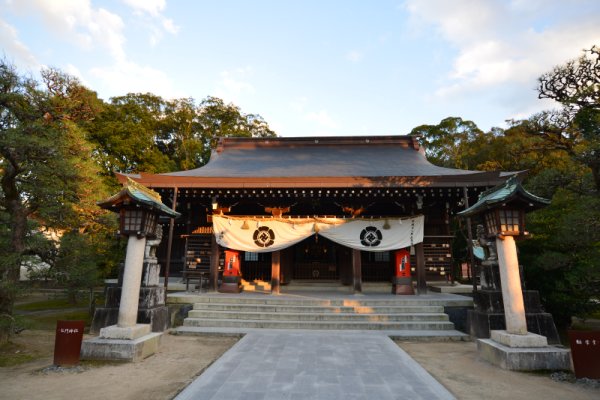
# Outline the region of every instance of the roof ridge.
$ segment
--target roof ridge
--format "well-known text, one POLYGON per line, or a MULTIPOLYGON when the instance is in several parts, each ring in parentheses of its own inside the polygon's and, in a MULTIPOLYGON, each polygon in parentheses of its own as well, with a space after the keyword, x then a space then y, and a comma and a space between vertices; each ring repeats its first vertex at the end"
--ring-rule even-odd
POLYGON ((319 136, 297 137, 266 137, 262 138, 250 137, 228 137, 220 138, 218 143, 217 152, 221 152, 226 148, 244 147, 248 146, 257 147, 261 146, 270 147, 285 147, 293 145, 303 145, 308 146, 315 145, 319 146, 334 145, 398 145, 404 147, 411 147, 416 150, 420 148, 417 137, 409 135, 381 135, 379 136, 319 136))

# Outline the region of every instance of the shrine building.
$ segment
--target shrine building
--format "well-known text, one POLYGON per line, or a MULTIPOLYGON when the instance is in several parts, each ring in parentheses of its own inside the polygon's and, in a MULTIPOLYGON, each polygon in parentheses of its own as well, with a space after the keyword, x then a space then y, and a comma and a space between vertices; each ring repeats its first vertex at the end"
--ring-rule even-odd
POLYGON ((273 291, 278 292, 281 286, 307 281, 349 286, 360 292, 364 282, 391 282, 395 272, 394 256, 400 249, 410 254, 412 276, 419 293, 426 293, 427 281, 444 280, 451 271, 453 234, 450 224, 456 213, 475 203, 481 192, 506 180, 511 173, 474 171, 439 167, 427 162, 424 149, 413 136, 351 136, 341 137, 250 138, 222 138, 207 164, 197 169, 159 174, 138 174, 118 175, 121 181, 130 178, 158 192, 164 203, 181 213, 181 217, 166 223, 164 239, 158 253, 159 261, 169 276, 193 276, 194 271, 207 271, 211 288, 216 288, 225 263, 223 252, 229 249, 238 251, 242 277, 248 281, 259 280, 271 282, 273 291))

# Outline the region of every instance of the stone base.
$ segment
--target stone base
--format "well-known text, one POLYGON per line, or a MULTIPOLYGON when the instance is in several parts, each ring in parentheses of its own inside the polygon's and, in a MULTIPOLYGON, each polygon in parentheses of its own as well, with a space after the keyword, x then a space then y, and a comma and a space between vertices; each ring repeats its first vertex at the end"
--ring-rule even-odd
POLYGON ((140 361, 156 353, 159 349, 162 333, 151 333, 134 340, 108 339, 98 338, 88 339, 83 341, 81 351, 81 359, 86 360, 107 360, 133 362, 140 361))
POLYGON ((149 309, 139 309, 138 312, 137 322, 143 324, 150 324, 152 332, 163 332, 167 330, 170 326, 170 321, 169 308, 165 305, 149 309))
POLYGON ((136 324, 135 326, 129 327, 120 327, 116 325, 109 326, 101 329, 100 332, 100 339, 113 339, 130 340, 134 340, 146 335, 150 333, 151 331, 150 325, 144 324, 136 324))
POLYGON ((241 285, 238 283, 227 283, 223 282, 220 287, 219 286, 218 292, 223 293, 239 293, 243 290, 242 289, 241 285))
POLYGON ((478 339, 477 342, 478 353, 480 358, 503 369, 509 370, 522 371, 549 370, 571 370, 570 354, 569 350, 550 346, 545 347, 523 348, 509 347, 489 339, 478 339))
MULTIPOLYGON (((170 327, 170 319, 168 306, 162 306, 149 309, 138 309, 137 322, 143 324, 150 324, 152 332, 163 332, 170 327)), ((90 329, 90 333, 94 334, 98 334, 101 328, 116 324, 118 320, 118 307, 114 308, 99 307, 95 311, 90 329)))
MULTIPOLYGON (((504 313, 494 312, 483 312, 479 310, 469 310, 467 317, 468 334, 476 338, 489 338, 491 330, 505 330, 506 328, 504 317, 504 313)), ((546 337, 549 344, 560 344, 560 339, 552 317, 549 313, 526 314, 527 328, 529 332, 535 333, 546 337)))
POLYGON ((524 335, 512 334, 504 330, 493 330, 491 333, 491 339, 496 342, 512 348, 530 348, 547 347, 548 343, 546 337, 529 332, 524 335))
MULTIPOLYGON (((152 308, 165 305, 166 299, 166 289, 162 286, 157 286, 153 287, 141 287, 140 290, 138 308, 152 308)), ((122 289, 121 287, 110 286, 105 288, 105 307, 110 308, 119 308, 122 289)))
POLYGON ((399 295, 413 295, 415 294, 413 286, 411 277, 393 277, 392 282, 392 294, 399 295))
POLYGON ((412 285, 413 284, 395 284, 393 285, 392 286, 392 294, 399 295, 414 295, 415 293, 414 289, 412 285))

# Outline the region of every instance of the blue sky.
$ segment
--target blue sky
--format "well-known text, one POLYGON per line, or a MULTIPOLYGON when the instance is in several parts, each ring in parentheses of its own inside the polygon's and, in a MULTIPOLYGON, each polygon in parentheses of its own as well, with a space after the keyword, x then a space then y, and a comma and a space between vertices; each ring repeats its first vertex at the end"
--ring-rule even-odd
POLYGON ((600 42, 600 0, 386 0, 370 1, 348 0, 248 0, 244 1, 126 0, 0 0, 0 46, 5 58, 23 70, 36 74, 42 66, 56 67, 74 75, 104 99, 132 92, 151 92, 167 98, 192 97, 199 101, 211 94, 238 105, 246 113, 259 113, 280 136, 366 135, 405 134, 420 124, 436 124, 445 117, 457 116, 474 121, 483 130, 502 125, 507 118, 525 118, 535 112, 556 106, 551 102, 536 99, 536 78, 553 67, 580 55, 582 50, 600 42))

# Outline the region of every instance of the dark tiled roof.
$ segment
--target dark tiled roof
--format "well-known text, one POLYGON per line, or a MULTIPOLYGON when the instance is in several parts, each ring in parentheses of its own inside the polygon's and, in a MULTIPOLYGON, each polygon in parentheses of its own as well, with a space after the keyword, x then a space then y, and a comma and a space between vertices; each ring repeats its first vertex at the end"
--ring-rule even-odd
POLYGON ((223 138, 217 150, 213 152, 211 159, 205 166, 192 170, 169 173, 162 175, 188 177, 257 177, 261 178, 278 177, 381 177, 402 176, 407 177, 430 176, 456 176, 480 173, 473 171, 439 167, 432 164, 425 158, 424 152, 413 137, 405 136, 378 136, 374 137, 329 137, 256 139, 246 138, 223 138))

